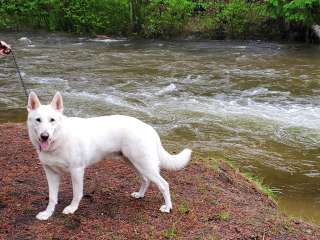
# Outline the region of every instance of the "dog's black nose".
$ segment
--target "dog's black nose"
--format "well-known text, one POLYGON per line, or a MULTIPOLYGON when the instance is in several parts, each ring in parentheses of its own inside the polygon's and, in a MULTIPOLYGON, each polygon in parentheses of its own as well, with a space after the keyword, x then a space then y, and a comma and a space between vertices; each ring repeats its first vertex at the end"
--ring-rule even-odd
POLYGON ((40 138, 41 136, 41 140, 46 141, 48 140, 49 136, 49 134, 47 133, 41 133, 40 138))

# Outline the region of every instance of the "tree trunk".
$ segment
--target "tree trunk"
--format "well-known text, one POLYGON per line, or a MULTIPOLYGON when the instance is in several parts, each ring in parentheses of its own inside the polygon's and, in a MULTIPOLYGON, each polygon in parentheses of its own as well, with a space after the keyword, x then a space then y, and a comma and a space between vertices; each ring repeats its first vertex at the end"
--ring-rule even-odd
POLYGON ((131 31, 137 33, 140 31, 141 31, 141 27, 143 19, 143 8, 146 4, 147 1, 139 0, 131 0, 129 1, 130 11, 131 29, 131 31))

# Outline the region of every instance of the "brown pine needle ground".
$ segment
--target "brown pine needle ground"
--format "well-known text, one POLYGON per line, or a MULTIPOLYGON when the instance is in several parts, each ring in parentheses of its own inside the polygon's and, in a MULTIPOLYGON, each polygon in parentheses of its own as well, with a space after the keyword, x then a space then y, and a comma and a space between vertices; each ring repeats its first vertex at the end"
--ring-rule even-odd
POLYGON ((174 206, 172 214, 163 214, 158 210, 163 200, 161 195, 155 186, 151 186, 144 199, 138 200, 130 197, 130 193, 137 190, 139 186, 138 178, 133 170, 121 161, 104 161, 92 167, 87 169, 85 178, 84 197, 75 215, 66 216, 61 213, 63 208, 68 205, 72 197, 72 191, 69 176, 64 177, 60 188, 59 199, 55 214, 47 221, 39 221, 34 217, 38 212, 44 210, 48 201, 48 192, 46 179, 34 149, 29 142, 25 125, 21 124, 2 124, 0 130, 0 239, 262 239, 316 239, 320 239, 320 231, 318 227, 307 224, 301 221, 287 218, 278 212, 276 204, 226 164, 222 164, 215 169, 210 168, 204 163, 193 159, 190 165, 183 170, 176 172, 162 172, 164 178, 169 182, 174 206))

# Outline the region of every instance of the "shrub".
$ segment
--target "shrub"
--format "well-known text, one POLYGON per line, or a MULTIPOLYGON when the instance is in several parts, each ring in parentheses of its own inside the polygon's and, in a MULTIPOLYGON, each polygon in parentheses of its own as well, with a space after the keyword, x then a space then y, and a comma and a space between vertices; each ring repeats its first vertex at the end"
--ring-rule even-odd
POLYGON ((176 35, 182 31, 184 26, 187 22, 188 18, 192 15, 193 7, 194 5, 192 1, 188 0, 153 0, 147 5, 145 15, 145 20, 143 24, 143 32, 144 36, 149 37, 170 37, 176 35))
POLYGON ((285 21, 289 22, 302 23, 308 26, 314 24, 320 20, 320 0, 267 0, 268 9, 270 12, 271 16, 275 19, 283 18, 285 21))
POLYGON ((0 0, 0 12, 3 16, 0 20, 0 28, 8 28, 8 27, 17 29, 26 28, 44 28, 50 31, 55 31, 59 30, 93 34, 98 33, 108 33, 119 34, 126 33, 128 29, 129 17, 129 6, 127 0, 93 0, 89 1, 75 0, 64 1, 56 0, 26 0, 8 1, 0 0))
POLYGON ((98 33, 105 33, 122 34, 128 32, 129 16, 129 8, 128 1, 124 0, 96 0, 86 1, 76 0, 72 0, 67 2, 64 9, 65 15, 66 29, 79 33, 89 33, 93 34, 98 33))
POLYGON ((268 18, 266 10, 266 6, 264 3, 244 0, 229 0, 231 1, 217 0, 219 1, 199 2, 197 4, 202 11, 195 16, 189 21, 188 28, 193 30, 202 32, 206 35, 213 38, 245 38, 259 35, 263 31, 261 26, 266 22, 268 18))
POLYGON ((232 38, 244 38, 248 35, 252 35, 260 31, 261 24, 266 20, 266 16, 265 5, 262 4, 244 0, 234 0, 226 4, 222 10, 218 15, 219 17, 220 23, 225 32, 225 36, 232 38))

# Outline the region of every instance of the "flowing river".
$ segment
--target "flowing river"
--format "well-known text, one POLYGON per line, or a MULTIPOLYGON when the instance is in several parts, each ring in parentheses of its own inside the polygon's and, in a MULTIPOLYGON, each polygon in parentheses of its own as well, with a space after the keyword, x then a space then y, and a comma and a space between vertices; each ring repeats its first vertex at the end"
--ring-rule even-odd
MULTIPOLYGON (((290 215, 299 216, 319 224, 320 220, 320 45, 268 43, 257 41, 151 41, 120 39, 99 40, 73 37, 59 34, 24 34, 0 33, 0 39, 12 44, 27 88, 35 90, 43 101, 49 101, 57 89, 63 94, 66 114, 85 117, 112 114, 123 114, 137 117, 154 126, 160 134, 165 146, 169 149, 193 148, 196 155, 208 158, 226 158, 233 161, 244 171, 250 172, 260 177, 278 193, 280 208, 290 215)), ((19 122, 26 120, 26 98, 17 77, 11 56, 0 59, 0 122, 19 122)))

